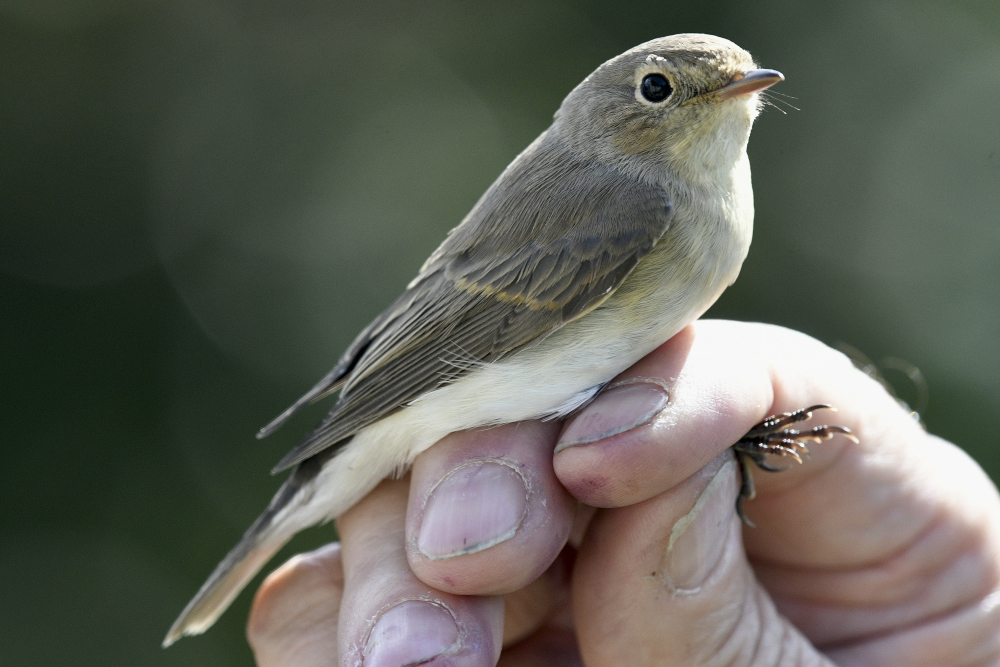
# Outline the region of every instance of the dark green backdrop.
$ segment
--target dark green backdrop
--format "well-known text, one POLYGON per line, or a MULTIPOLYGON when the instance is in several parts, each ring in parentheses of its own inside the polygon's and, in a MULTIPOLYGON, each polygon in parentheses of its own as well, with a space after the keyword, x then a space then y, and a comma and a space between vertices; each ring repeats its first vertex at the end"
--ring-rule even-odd
MULTIPOLYGON (((873 358, 900 356, 923 370, 931 395, 923 414, 930 429, 966 447, 997 478, 1000 468, 994 434, 1000 396, 1000 7, 994 0, 918 2, 598 2, 542 0, 503 3, 87 0, 4 0, 0 5, 0 406, 3 454, 0 511, 0 665, 250 665, 242 633, 250 596, 244 595, 211 633, 162 652, 158 643, 177 612, 279 484, 266 473, 317 415, 316 410, 262 443, 252 434, 329 368, 356 331, 389 302, 510 159, 544 128, 564 95, 600 62, 644 40, 683 30, 727 35, 788 77, 779 88, 801 111, 763 113, 750 141, 758 206, 755 242, 740 280, 711 312, 714 316, 767 321, 798 328, 829 343, 847 342, 873 358)), ((328 527, 299 538, 285 554, 329 540, 328 527)), ((906 397, 916 394, 906 377, 889 375, 906 397)))

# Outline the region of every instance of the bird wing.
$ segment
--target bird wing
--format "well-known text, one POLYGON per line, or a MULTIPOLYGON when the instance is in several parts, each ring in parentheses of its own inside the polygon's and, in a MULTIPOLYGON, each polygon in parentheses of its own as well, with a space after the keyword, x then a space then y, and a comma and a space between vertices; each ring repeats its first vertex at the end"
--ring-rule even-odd
POLYGON ((542 339, 566 323, 589 312, 609 297, 664 234, 671 219, 671 202, 666 192, 609 167, 579 158, 543 136, 511 165, 431 257, 401 297, 362 332, 332 372, 283 415, 282 420, 303 403, 341 387, 340 398, 324 419, 273 469, 276 473, 331 447, 340 445, 351 435, 432 390, 453 381, 482 364, 493 362, 542 339))

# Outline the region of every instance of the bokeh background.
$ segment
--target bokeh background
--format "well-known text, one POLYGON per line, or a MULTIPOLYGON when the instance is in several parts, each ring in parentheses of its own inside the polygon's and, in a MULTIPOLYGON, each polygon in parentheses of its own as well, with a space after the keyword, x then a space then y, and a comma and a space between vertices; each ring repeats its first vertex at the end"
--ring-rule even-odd
MULTIPOLYGON (((1000 464, 995 434, 1000 386, 1000 7, 994 0, 796 2, 792 0, 677 2, 526 0, 502 3, 173 0, 0 0, 0 526, 0 665, 250 665, 242 630, 251 597, 245 593, 212 632, 162 651, 158 643, 177 613, 280 483, 266 472, 322 411, 322 405, 261 443, 252 434, 326 372, 356 332, 394 298, 429 253, 509 161, 545 127, 566 92, 603 60, 652 37, 689 30, 727 35, 788 77, 778 91, 802 111, 765 111, 751 141, 757 208, 755 242, 740 279, 712 311, 713 316, 772 322, 800 329, 831 344, 846 342, 873 359, 901 357, 922 370, 930 395, 921 412, 930 430, 961 444, 997 478, 1000 464)), ((284 555, 330 540, 329 526, 298 537, 284 555)), ((919 392, 904 373, 885 374, 912 403, 919 392)))

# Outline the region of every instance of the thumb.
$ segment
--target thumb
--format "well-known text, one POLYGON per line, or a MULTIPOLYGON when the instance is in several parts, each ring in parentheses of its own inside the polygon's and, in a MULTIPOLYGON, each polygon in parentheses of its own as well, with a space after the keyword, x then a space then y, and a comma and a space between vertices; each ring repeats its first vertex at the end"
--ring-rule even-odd
POLYGON ((664 493, 636 505, 600 511, 589 528, 574 570, 573 609, 583 659, 588 666, 645 665, 831 665, 784 617, 780 616, 767 592, 757 583, 743 548, 741 526, 733 508, 739 485, 738 470, 732 455, 728 450, 683 482, 664 493))

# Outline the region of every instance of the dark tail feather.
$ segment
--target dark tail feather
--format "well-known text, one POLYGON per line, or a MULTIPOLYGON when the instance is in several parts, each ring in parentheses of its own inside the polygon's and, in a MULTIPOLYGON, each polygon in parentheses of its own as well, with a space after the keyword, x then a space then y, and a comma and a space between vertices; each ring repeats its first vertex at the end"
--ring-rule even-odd
POLYGON ((274 522, 277 515, 287 509, 294 511, 294 504, 302 501, 304 497, 300 493, 318 474, 321 464, 315 458, 306 461, 298 467, 279 490, 267 508, 250 527, 239 542, 219 564, 173 624, 163 642, 164 647, 168 647, 183 636, 200 634, 209 629, 247 584, 274 555, 296 532, 304 527, 289 521, 284 516, 282 521, 274 522))

